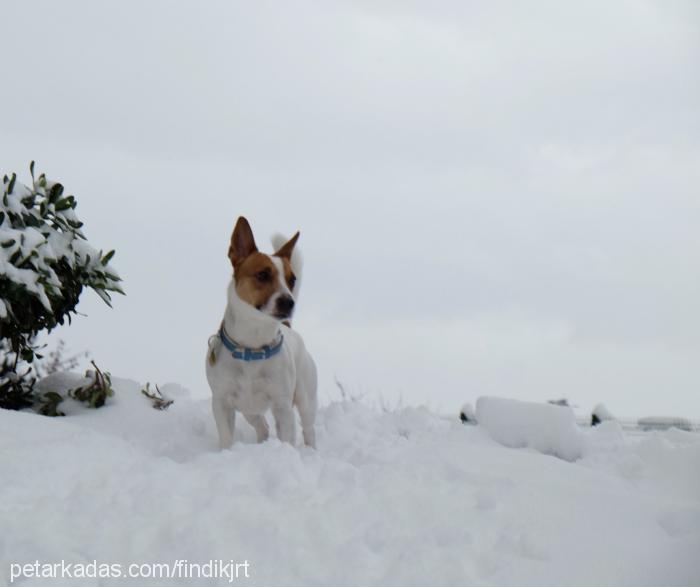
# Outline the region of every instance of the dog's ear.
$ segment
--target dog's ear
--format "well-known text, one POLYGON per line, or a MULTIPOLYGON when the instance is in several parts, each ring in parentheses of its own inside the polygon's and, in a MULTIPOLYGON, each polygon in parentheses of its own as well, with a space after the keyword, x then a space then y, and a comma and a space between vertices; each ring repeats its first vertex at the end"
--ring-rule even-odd
POLYGON ((234 268, 250 255, 258 250, 256 246, 251 228, 245 217, 241 216, 237 221, 231 239, 228 255, 234 268))
POLYGON ((294 247, 300 235, 301 234, 297 231, 295 235, 288 240, 274 255, 283 258, 290 260, 294 247))

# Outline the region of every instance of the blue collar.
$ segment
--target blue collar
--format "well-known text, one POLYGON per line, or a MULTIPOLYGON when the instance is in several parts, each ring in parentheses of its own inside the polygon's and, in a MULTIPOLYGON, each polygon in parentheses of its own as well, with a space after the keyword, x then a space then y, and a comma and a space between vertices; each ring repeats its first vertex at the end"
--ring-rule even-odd
POLYGON ((223 344, 231 353, 233 358, 245 361, 253 361, 269 359, 279 353, 282 347, 284 339, 281 333, 277 342, 272 345, 266 345, 260 348, 255 349, 242 346, 230 339, 226 333, 222 324, 219 332, 219 336, 223 344))

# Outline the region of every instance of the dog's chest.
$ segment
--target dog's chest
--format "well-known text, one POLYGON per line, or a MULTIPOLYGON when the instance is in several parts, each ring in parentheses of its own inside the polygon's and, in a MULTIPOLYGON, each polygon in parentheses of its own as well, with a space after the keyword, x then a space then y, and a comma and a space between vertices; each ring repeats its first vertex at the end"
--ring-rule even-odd
POLYGON ((217 363, 219 370, 218 384, 219 391, 224 393, 231 404, 235 409, 245 414, 261 414, 275 404, 282 403, 289 403, 293 394, 293 366, 288 364, 283 355, 262 361, 242 361, 223 355, 217 363))

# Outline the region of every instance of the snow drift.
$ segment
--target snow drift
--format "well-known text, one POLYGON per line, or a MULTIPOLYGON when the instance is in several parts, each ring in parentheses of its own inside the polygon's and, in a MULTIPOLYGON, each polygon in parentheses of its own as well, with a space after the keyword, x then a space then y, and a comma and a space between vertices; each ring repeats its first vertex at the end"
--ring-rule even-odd
MULTIPOLYGON (((700 435, 671 430, 628 439, 613 421, 582 433, 581 458, 573 463, 532 451, 508 449, 493 441, 481 426, 468 426, 415 407, 385 414, 355 402, 332 403, 320 411, 317 425, 318 449, 296 448, 272 439, 263 445, 253 444, 254 433, 240 420, 234 449, 219 453, 208 401, 193 401, 178 385, 160 388, 176 402, 166 411, 153 410, 136 383, 115 379, 115 395, 104 408, 89 411, 73 401, 62 406, 68 417, 51 419, 28 413, 0 411, 0 529, 0 585, 11 562, 55 561, 128 563, 246 559, 251 563, 247 585, 322 586, 368 585, 581 586, 689 587, 698 585, 700 541, 700 435)), ((119 582, 140 585, 217 585, 226 581, 202 580, 119 582)), ((84 579, 78 585, 113 584, 84 579)), ((24 585, 52 584, 39 580, 24 585)))
POLYGON ((477 400, 476 409, 476 420, 480 426, 484 428, 493 439, 506 446, 514 448, 528 447, 543 453, 553 455, 572 462, 581 456, 583 447, 582 433, 576 423, 575 415, 571 407, 545 403, 536 403, 492 397, 482 397, 477 400))

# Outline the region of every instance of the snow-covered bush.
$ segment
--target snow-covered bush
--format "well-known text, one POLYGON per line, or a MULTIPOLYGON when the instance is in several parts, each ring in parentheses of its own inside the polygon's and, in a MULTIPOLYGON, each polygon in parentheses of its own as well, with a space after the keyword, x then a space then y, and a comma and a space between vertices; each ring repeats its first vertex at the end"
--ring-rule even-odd
POLYGON ((42 330, 48 331, 70 319, 84 287, 92 288, 109 306, 111 292, 123 293, 119 284, 120 278, 110 264, 114 251, 104 254, 90 246, 81 230, 83 224, 75 214, 76 202, 74 196, 65 194, 63 185, 46 180, 44 173, 35 178, 33 161, 30 166, 32 187, 17 183, 15 174, 3 177, 3 190, 0 205, 0 355, 0 407, 18 409, 32 404, 34 399, 32 390, 34 381, 31 365, 35 357, 34 337, 42 330))

